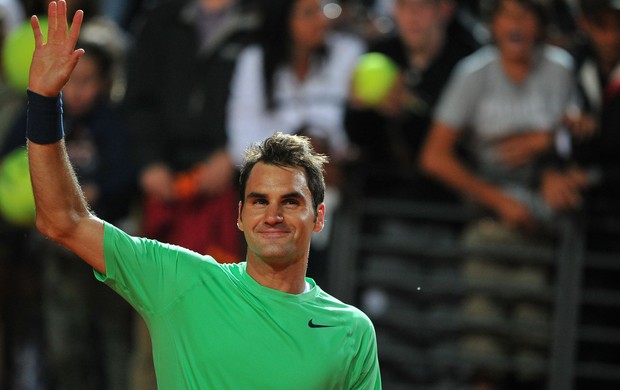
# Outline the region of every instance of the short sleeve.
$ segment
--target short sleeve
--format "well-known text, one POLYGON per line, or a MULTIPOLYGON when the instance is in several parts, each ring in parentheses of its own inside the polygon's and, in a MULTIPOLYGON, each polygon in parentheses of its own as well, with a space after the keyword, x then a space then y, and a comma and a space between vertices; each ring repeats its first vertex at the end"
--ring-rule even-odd
POLYGON ((143 314, 149 313, 154 314, 164 311, 185 291, 198 283, 201 277, 201 270, 208 266, 219 267, 213 259, 174 245, 166 244, 153 240, 131 236, 110 224, 106 223, 104 231, 104 254, 106 265, 106 275, 95 272, 96 278, 108 285, 143 314))

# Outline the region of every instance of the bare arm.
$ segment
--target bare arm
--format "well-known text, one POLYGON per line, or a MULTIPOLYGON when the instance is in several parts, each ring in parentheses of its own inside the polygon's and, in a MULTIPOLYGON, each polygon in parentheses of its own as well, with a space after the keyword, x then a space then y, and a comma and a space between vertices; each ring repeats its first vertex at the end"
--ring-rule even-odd
POLYGON ((455 153, 455 147, 458 136, 457 131, 441 123, 435 123, 432 127, 426 144, 420 158, 421 169, 465 195, 494 211, 504 221, 510 224, 530 227, 534 226, 534 221, 528 210, 520 203, 504 194, 501 190, 476 176, 461 163, 455 153))
MULTIPOLYGON (((38 144, 28 140, 28 151, 31 177, 35 199, 37 228, 45 235, 58 242, 78 255, 100 272, 105 273, 105 264, 103 254, 103 222, 91 214, 69 161, 65 148, 64 140, 49 144, 38 144)), ((78 38, 83 16, 82 11, 76 12, 70 29, 67 33, 66 4, 64 0, 50 2, 48 10, 48 43, 44 44, 38 19, 33 15, 31 22, 35 38, 35 50, 30 71, 29 90, 42 96, 56 97, 68 79, 84 50, 73 50, 78 38)))

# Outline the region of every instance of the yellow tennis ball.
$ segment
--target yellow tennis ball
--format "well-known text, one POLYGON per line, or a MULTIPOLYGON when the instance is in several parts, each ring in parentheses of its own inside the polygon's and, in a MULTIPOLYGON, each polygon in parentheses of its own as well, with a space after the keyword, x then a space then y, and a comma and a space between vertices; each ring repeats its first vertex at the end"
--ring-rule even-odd
MULTIPOLYGON (((10 86, 18 92, 24 92, 28 85, 29 77, 29 72, 35 45, 33 32, 29 20, 12 31, 6 38, 2 50, 2 65, 5 78, 10 86)), ((47 38, 47 33, 48 25, 47 18, 39 18, 41 28, 45 41, 47 38)))
POLYGON ((0 163, 0 213, 5 220, 13 224, 21 226, 32 226, 35 220, 35 209, 34 198, 30 178, 27 153, 25 148, 19 148, 8 154, 0 163))
POLYGON ((364 54, 360 57, 354 71, 353 78, 353 94, 363 103, 369 106, 379 106, 388 94, 394 83, 398 75, 398 66, 388 57, 382 53, 374 52, 364 54))

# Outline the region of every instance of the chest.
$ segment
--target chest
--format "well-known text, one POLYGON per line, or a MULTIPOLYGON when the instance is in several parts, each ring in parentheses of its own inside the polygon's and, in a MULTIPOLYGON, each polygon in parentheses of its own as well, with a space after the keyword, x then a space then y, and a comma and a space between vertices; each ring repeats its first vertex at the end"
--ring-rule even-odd
POLYGON ((161 347, 162 359, 167 358, 169 354, 180 354, 173 359, 185 361, 182 375, 187 377, 189 381, 199 384, 210 383, 216 388, 228 388, 232 377, 236 388, 254 388, 287 389, 303 387, 327 389, 342 387, 346 379, 346 374, 353 348, 349 332, 333 315, 300 305, 280 302, 261 302, 250 298, 225 296, 214 302, 196 295, 184 299, 171 313, 168 320, 152 333, 161 339, 154 342, 154 349, 161 347), (185 325, 176 327, 175 323, 185 325))

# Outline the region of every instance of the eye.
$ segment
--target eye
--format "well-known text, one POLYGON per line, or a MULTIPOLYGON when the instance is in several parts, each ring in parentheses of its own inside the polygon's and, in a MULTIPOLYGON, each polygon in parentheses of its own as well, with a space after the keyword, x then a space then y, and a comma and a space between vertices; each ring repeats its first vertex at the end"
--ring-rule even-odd
POLYGON ((298 205, 300 204, 299 200, 292 198, 288 198, 290 199, 285 199, 283 202, 284 205, 298 205))
POLYGON ((267 204, 267 200, 262 198, 257 198, 251 203, 254 205, 265 205, 267 204))

